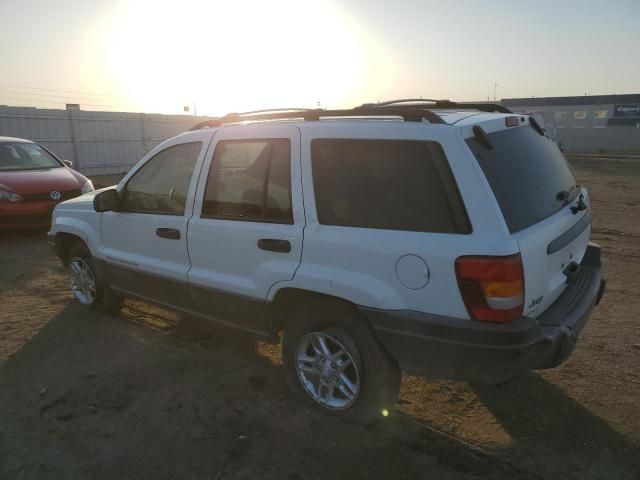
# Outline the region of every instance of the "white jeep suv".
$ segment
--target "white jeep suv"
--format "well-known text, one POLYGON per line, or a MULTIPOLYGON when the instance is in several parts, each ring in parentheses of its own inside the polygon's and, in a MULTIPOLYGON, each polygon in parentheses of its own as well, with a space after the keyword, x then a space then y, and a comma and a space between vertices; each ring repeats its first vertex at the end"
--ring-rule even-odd
POLYGON ((202 123, 153 149, 115 186, 66 201, 55 208, 49 241, 69 270, 73 295, 83 305, 114 311, 122 306, 123 297, 135 297, 251 332, 267 341, 278 342, 282 331, 284 367, 291 388, 309 402, 342 418, 365 423, 375 421, 397 398, 401 370, 415 375, 490 383, 504 382, 530 370, 556 367, 570 355, 591 311, 604 293, 599 247, 590 243, 591 211, 587 190, 579 186, 566 160, 534 118, 514 114, 499 105, 420 100, 368 104, 349 110, 302 110, 249 112, 202 123))

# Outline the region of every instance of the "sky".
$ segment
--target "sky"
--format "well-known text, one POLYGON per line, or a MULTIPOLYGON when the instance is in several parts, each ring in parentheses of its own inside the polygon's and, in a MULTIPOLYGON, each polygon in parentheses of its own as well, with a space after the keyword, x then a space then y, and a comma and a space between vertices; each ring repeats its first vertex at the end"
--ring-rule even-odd
POLYGON ((191 113, 217 116, 228 112, 277 107, 350 107, 366 102, 408 97, 445 98, 461 101, 516 97, 640 93, 640 0, 539 0, 535 1, 469 0, 316 0, 0 0, 0 19, 3 40, 0 44, 0 104, 64 109, 64 103, 80 103, 83 110, 137 111, 172 114, 183 113, 186 105, 191 113))

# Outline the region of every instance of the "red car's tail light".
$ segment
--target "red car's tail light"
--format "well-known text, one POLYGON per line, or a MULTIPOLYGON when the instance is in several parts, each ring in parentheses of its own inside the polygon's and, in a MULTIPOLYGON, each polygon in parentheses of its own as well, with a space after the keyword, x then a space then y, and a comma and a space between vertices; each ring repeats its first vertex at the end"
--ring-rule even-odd
POLYGON ((521 256, 517 254, 504 257, 482 256, 466 256, 460 257, 455 261, 455 266, 458 283, 463 300, 471 317, 476 320, 491 322, 509 322, 522 314, 524 299, 524 277, 521 256))

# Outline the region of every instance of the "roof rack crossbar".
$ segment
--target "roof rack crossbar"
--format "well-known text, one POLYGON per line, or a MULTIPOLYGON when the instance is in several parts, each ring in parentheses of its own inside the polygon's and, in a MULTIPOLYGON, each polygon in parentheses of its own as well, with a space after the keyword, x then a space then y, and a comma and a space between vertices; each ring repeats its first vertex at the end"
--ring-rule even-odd
POLYGON ((314 109, 302 108, 273 108, 237 113, 229 113, 221 117, 214 119, 202 121, 190 128, 190 131, 199 130, 205 128, 211 128, 218 127, 224 124, 231 123, 235 123, 246 120, 270 119, 283 118, 297 118, 299 117, 298 113, 305 112, 311 112, 315 111, 314 109))
POLYGON ((302 108, 293 107, 291 108, 277 108, 263 109, 238 113, 231 113, 228 115, 249 115, 265 113, 280 112, 290 112, 307 111, 311 111, 316 109, 302 108))
POLYGON ((386 108, 393 105, 404 103, 408 103, 411 105, 405 105, 406 108, 425 108, 426 103, 430 108, 441 109, 474 109, 479 111, 488 112, 513 113, 511 110, 497 103, 482 103, 456 102, 445 99, 438 100, 434 99, 429 99, 407 98, 382 102, 378 103, 364 104, 359 108, 386 108))
POLYGON ((441 100, 418 98, 407 98, 405 99, 398 99, 381 102, 373 103, 367 103, 355 108, 380 107, 394 105, 405 103, 413 103, 417 104, 424 103, 428 103, 433 104, 442 101, 449 101, 447 100, 441 100))
POLYGON ((473 109, 485 112, 513 113, 511 110, 504 106, 496 103, 478 103, 460 102, 462 103, 447 101, 443 101, 446 103, 438 103, 435 108, 442 109, 440 108, 455 109, 459 108, 466 109, 473 109))

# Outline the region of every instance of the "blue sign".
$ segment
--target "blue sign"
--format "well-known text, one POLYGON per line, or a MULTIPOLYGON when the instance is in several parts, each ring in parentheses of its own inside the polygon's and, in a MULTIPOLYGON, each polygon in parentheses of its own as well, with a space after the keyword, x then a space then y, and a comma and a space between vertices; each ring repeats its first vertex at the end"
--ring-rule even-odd
POLYGON ((640 104, 628 104, 624 105, 614 105, 614 112, 613 117, 640 117, 640 104))

